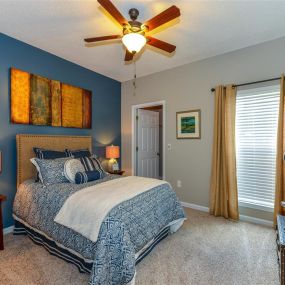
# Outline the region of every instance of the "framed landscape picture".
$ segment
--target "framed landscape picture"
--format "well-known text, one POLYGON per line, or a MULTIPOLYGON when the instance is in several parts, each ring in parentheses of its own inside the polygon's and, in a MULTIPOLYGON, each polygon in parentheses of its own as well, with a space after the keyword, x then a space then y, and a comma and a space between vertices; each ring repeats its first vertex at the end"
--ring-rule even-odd
POLYGON ((201 111, 199 110, 192 110, 190 111, 177 112, 176 115, 176 121, 177 139, 200 139, 201 137, 201 111))

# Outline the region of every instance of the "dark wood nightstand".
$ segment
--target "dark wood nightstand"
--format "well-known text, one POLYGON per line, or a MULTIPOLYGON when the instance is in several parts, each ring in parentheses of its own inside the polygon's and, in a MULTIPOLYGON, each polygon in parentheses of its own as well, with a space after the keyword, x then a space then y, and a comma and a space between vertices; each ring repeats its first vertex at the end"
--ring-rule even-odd
POLYGON ((126 172, 122 170, 117 170, 119 171, 109 172, 111 174, 122 175, 126 172))
POLYGON ((4 250, 3 234, 3 227, 2 212, 2 208, 1 206, 2 202, 6 200, 7 198, 6 196, 2 195, 0 195, 0 250, 4 250))

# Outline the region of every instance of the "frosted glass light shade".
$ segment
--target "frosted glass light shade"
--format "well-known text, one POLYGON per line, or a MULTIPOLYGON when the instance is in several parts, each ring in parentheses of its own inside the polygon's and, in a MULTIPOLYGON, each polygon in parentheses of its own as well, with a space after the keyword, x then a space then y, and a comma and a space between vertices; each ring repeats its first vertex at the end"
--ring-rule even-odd
POLYGON ((146 43, 146 39, 143 35, 136 33, 130 33, 123 36, 122 41, 123 43, 129 51, 129 52, 134 53, 132 52, 138 53, 143 47, 146 43))
POLYGON ((109 159, 115 159, 120 157, 120 150, 119 146, 115 146, 111 145, 113 146, 107 146, 106 149, 106 158, 109 159))

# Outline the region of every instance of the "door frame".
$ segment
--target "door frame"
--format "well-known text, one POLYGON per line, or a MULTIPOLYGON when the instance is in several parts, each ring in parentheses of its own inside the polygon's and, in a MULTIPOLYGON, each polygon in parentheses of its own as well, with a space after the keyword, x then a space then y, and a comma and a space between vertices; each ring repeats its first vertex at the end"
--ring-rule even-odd
POLYGON ((166 112, 166 102, 167 101, 164 100, 160 101, 150 102, 134 105, 132 105, 132 144, 131 148, 132 156, 132 167, 131 172, 132 170, 132 175, 135 175, 136 171, 136 162, 137 158, 136 151, 136 132, 137 134, 136 125, 136 112, 138 109, 147 107, 156 106, 162 105, 163 122, 162 131, 162 150, 160 150, 160 152, 162 156, 163 161, 162 166, 162 179, 165 180, 165 155, 166 147, 165 143, 166 133, 166 116, 165 118, 166 112))

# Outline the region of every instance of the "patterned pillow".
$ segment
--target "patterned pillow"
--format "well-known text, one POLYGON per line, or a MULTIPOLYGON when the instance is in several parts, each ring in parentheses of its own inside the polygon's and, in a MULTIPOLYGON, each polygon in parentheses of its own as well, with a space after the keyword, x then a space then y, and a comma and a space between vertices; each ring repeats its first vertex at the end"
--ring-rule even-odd
POLYGON ((84 172, 85 171, 84 167, 80 161, 81 160, 75 159, 71 159, 67 161, 66 161, 64 165, 64 174, 67 179, 72 183, 75 183, 75 179, 76 173, 80 172, 84 172))
MULTIPOLYGON (((42 159, 55 159, 60 158, 67 157, 66 153, 64 152, 51 150, 41 149, 43 148, 34 147, 33 149, 35 154, 37 158, 42 159)), ((35 182, 39 182, 40 180, 39 176, 39 172, 37 172, 37 176, 36 177, 35 182)))
POLYGON ((104 178, 108 173, 104 171, 104 170, 99 160, 93 156, 91 157, 83 157, 79 159, 84 167, 85 171, 92 171, 97 170, 102 174, 104 178))
POLYGON ((91 154, 89 150, 89 149, 73 150, 65 149, 66 156, 73 156, 74 158, 89 157, 91 156, 91 154))
POLYGON ((96 180, 101 179, 104 177, 103 173, 97 170, 92 170, 94 171, 89 171, 77 172, 75 176, 75 183, 77 184, 81 184, 96 180))
POLYGON ((57 183, 64 183, 69 182, 64 175, 64 165, 67 160, 70 160, 70 158, 48 159, 44 159, 32 158, 31 161, 36 167, 39 173, 39 177, 41 182, 46 186, 51 185, 57 183))
POLYGON ((67 155, 65 151, 62 151, 48 150, 40 148, 34 147, 33 149, 37 158, 44 159, 54 159, 67 157, 67 155))

